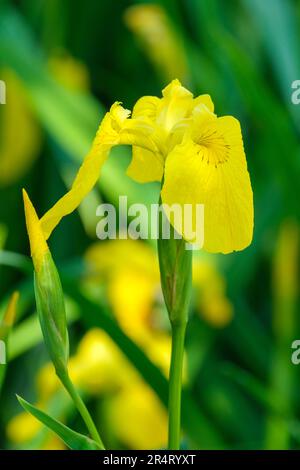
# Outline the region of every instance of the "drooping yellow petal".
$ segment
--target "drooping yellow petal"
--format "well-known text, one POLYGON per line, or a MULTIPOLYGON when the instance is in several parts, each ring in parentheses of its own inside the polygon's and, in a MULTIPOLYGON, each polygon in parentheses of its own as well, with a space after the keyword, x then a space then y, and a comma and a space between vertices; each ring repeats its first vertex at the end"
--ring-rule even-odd
POLYGON ((40 221, 32 204, 25 190, 23 188, 23 194, 25 213, 26 223, 30 244, 31 254, 36 271, 38 272, 42 261, 45 255, 49 250, 46 240, 40 225, 40 221))
MULTIPOLYGON (((164 185, 162 191, 162 198, 163 202, 170 205, 178 203, 183 211, 184 204, 192 204, 192 228, 196 233, 196 204, 204 204, 204 249, 210 252, 228 253, 246 248, 251 242, 253 229, 253 199, 251 186, 243 145, 239 122, 233 118, 228 116, 210 120, 203 131, 199 130, 198 143, 188 140, 175 147, 166 160, 164 185)), ((182 218, 179 222, 173 219, 171 221, 179 232, 183 233, 182 226, 182 218)), ((195 241, 196 236, 187 237, 185 233, 185 237, 191 242, 195 241)))
POLYGON ((131 178, 139 183, 158 182, 162 181, 163 171, 163 165, 160 160, 158 156, 156 156, 151 152, 147 150, 137 147, 133 147, 132 152, 132 160, 126 171, 127 175, 131 178))
POLYGON ((99 177, 101 169, 112 147, 119 144, 132 145, 138 145, 152 151, 156 150, 156 146, 149 137, 152 131, 151 125, 147 122, 143 122, 138 120, 129 120, 130 112, 122 107, 117 101, 105 116, 98 130, 90 151, 84 160, 78 172, 71 188, 41 219, 41 226, 46 239, 48 239, 54 229, 63 217, 74 211, 95 185, 99 177))
POLYGON ((120 131, 124 122, 129 117, 129 112, 120 106, 119 103, 115 103, 112 107, 109 113, 106 114, 98 130, 90 151, 84 160, 79 170, 71 188, 41 219, 41 225, 45 238, 48 239, 54 229, 63 217, 76 209, 84 198, 91 190, 96 183, 99 177, 101 169, 105 161, 112 146, 119 143, 120 131))

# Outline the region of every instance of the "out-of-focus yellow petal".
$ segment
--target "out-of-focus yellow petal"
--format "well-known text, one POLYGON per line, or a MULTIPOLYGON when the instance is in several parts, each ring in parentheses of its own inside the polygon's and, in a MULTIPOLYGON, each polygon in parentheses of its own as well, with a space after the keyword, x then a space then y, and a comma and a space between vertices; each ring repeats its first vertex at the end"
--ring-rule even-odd
POLYGON ((65 450, 67 449, 63 442, 55 435, 52 432, 41 447, 41 450, 65 450))
POLYGON ((231 321, 233 317, 233 307, 231 303, 227 298, 223 296, 214 295, 212 296, 205 296, 201 299, 200 308, 200 312, 202 317, 211 325, 217 328, 223 328, 228 325, 231 321))
POLYGON ((109 284, 109 291, 108 289, 109 300, 118 322, 124 331, 133 339, 140 343, 144 341, 144 339, 148 337, 151 324, 151 316, 156 285, 151 278, 136 271, 129 268, 121 272, 114 277, 109 284))
POLYGON ((6 338, 9 333, 9 332, 15 321, 17 309, 17 305, 19 297, 19 292, 15 291, 11 296, 7 307, 4 313, 3 317, 0 321, 0 340, 6 338))
MULTIPOLYGON (((187 140, 175 147, 166 160, 164 185, 162 191, 162 201, 168 205, 179 204, 183 210, 184 204, 192 204, 192 230, 196 232, 196 204, 204 204, 204 249, 210 252, 228 253, 246 248, 251 242, 253 230, 253 198, 250 180, 243 145, 239 122, 230 116, 226 117, 208 119, 206 125, 203 129, 199 129, 200 135, 193 138, 197 141, 187 140)), ((182 219, 178 221, 171 219, 177 230, 182 233, 187 240, 192 242, 196 240, 181 229, 182 219)))
POLYGON ((1 134, 0 145, 0 186, 6 186, 12 184, 20 179, 32 165, 38 155, 41 144, 41 132, 35 118, 29 102, 23 89, 21 84, 12 71, 4 69, 1 73, 1 77, 7 85, 7 96, 5 105, 1 106, 0 121, 1 134))
POLYGON ((36 378, 36 384, 38 396, 41 402, 45 402, 55 393, 60 386, 60 382, 56 375, 54 367, 52 363, 48 363, 42 367, 39 372, 36 378))
POLYGON ((159 272, 158 263, 153 249, 141 240, 124 239, 119 239, 101 242, 97 242, 91 245, 86 252, 85 256, 90 272, 91 277, 97 282, 105 277, 109 279, 119 272, 127 269, 134 270, 138 273, 145 274, 155 281, 159 282, 159 272))
POLYGON ((41 229, 40 222, 33 206, 25 190, 23 190, 23 194, 25 213, 26 222, 27 230, 30 242, 31 254, 36 271, 39 271, 40 266, 43 259, 45 255, 49 250, 43 233, 41 229))
POLYGON ((145 48, 150 59, 167 81, 177 76, 181 79, 187 79, 188 73, 187 60, 183 45, 165 11, 159 5, 147 4, 133 5, 127 9, 125 15, 125 21, 127 25, 137 36, 145 48))
POLYGON ((108 400, 105 409, 108 424, 115 437, 128 448, 137 450, 142 449, 154 449, 165 448, 167 441, 167 412, 153 391, 147 385, 142 382, 136 382, 126 388, 114 397, 108 400))
POLYGON ((66 51, 60 51, 50 57, 49 62, 49 67, 50 71, 56 80, 62 85, 66 88, 71 90, 78 91, 87 91, 90 87, 89 73, 86 67, 83 63, 69 55, 66 51))
POLYGON ((139 240, 133 240, 129 239, 123 240, 118 239, 105 242, 100 242, 96 243, 89 248, 86 254, 86 258, 91 274, 91 279, 94 279, 98 285, 100 281, 106 280, 108 284, 108 294, 109 300, 118 321, 126 333, 140 344, 144 344, 150 333, 152 326, 152 315, 155 297, 159 287, 159 270, 157 261, 154 250, 143 242, 139 240))
POLYGON ((202 258, 194 259, 193 266, 193 284, 195 288, 195 306, 198 312, 211 326, 219 328, 227 326, 230 322, 233 316, 233 306, 226 296, 226 285, 225 280, 222 275, 218 270, 216 265, 212 262, 211 258, 202 258))
POLYGON ((159 367, 166 377, 169 377, 169 372, 171 352, 171 336, 168 334, 160 332, 162 333, 154 333, 148 338, 148 342, 144 344, 144 349, 151 360, 159 367))
POLYGON ((1 78, 7 85, 6 90, 7 96, 5 105, 1 106, 0 121, 1 134, 0 145, 0 186, 10 185, 21 178, 31 166, 38 155, 41 144, 41 133, 30 106, 30 104, 20 82, 11 70, 1 70, 1 78))
POLYGON ((19 444, 26 442, 35 437, 35 436, 42 428, 42 424, 35 418, 30 414, 26 412, 22 412, 11 419, 8 424, 6 429, 6 433, 9 440, 14 443, 19 444))
POLYGON ((134 370, 120 350, 106 333, 99 329, 92 329, 85 335, 80 344, 76 355, 72 360, 70 364, 70 374, 77 384, 89 393, 97 394, 118 389, 124 381, 130 380, 131 374, 135 374, 134 370))

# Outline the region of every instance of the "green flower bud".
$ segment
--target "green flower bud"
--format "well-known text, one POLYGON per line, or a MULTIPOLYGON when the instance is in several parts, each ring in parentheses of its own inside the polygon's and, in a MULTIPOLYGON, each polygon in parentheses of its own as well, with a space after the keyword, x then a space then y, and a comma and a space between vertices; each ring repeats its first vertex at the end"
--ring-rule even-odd
POLYGON ((160 236, 158 240, 158 250, 162 290, 169 315, 171 323, 175 324, 186 323, 188 316, 188 310, 190 302, 192 285, 192 250, 186 250, 186 240, 180 238, 176 238, 176 233, 174 228, 170 225, 170 238, 164 239, 162 235, 164 224, 169 224, 164 212, 159 220, 160 232, 160 236))
POLYGON ((31 253, 35 272, 34 276, 35 294, 38 314, 46 346, 57 373, 59 376, 66 375, 67 371, 67 365, 69 354, 69 346, 64 297, 60 279, 42 230, 35 210, 26 192, 23 192, 27 229, 30 241, 31 253))
POLYGON ((44 255, 39 271, 34 273, 34 284, 37 310, 46 346, 49 354, 56 370, 59 376, 61 371, 66 371, 69 354, 69 344, 66 317, 64 297, 59 275, 50 252, 44 255))

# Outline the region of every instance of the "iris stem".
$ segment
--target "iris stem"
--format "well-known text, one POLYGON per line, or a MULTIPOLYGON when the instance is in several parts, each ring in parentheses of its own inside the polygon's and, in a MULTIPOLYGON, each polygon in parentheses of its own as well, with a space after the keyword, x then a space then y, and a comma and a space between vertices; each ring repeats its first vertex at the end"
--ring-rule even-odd
POLYGON ((69 394, 73 401, 73 402, 81 416, 92 438, 98 443, 101 448, 101 450, 105 450, 105 448, 102 440, 86 406, 71 380, 67 374, 63 374, 63 376, 59 376, 62 382, 69 394))
POLYGON ((172 343, 171 360, 169 380, 169 441, 168 446, 169 450, 180 450, 181 419, 181 398, 182 378, 182 374, 184 351, 184 346, 186 326, 186 322, 182 322, 180 323, 171 323, 172 331, 172 343))

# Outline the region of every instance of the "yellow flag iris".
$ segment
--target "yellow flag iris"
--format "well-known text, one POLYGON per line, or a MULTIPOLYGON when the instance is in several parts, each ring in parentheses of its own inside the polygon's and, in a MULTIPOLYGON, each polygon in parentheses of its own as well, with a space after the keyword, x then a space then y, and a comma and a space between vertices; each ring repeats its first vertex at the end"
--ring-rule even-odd
MULTIPOLYGON (((204 249, 210 252, 229 253, 236 250, 242 250, 251 243, 253 230, 253 198, 239 121, 230 116, 218 117, 214 112, 214 106, 209 95, 202 95, 194 98, 192 93, 182 86, 178 80, 174 80, 162 91, 162 97, 145 96, 138 100, 133 109, 132 116, 119 103, 115 103, 103 119, 92 146, 77 175, 70 191, 57 202, 41 219, 41 227, 47 239, 62 217, 76 209, 82 200, 95 184, 101 169, 111 148, 115 145, 123 144, 132 145, 133 151, 132 161, 127 171, 129 176, 141 183, 152 181, 163 181, 161 195, 163 203, 170 205, 177 204, 181 207, 187 204, 191 205, 193 222, 197 204, 204 204, 204 249)), ((179 233, 190 242, 196 241, 187 237, 180 224, 170 218, 171 222, 179 233)))

